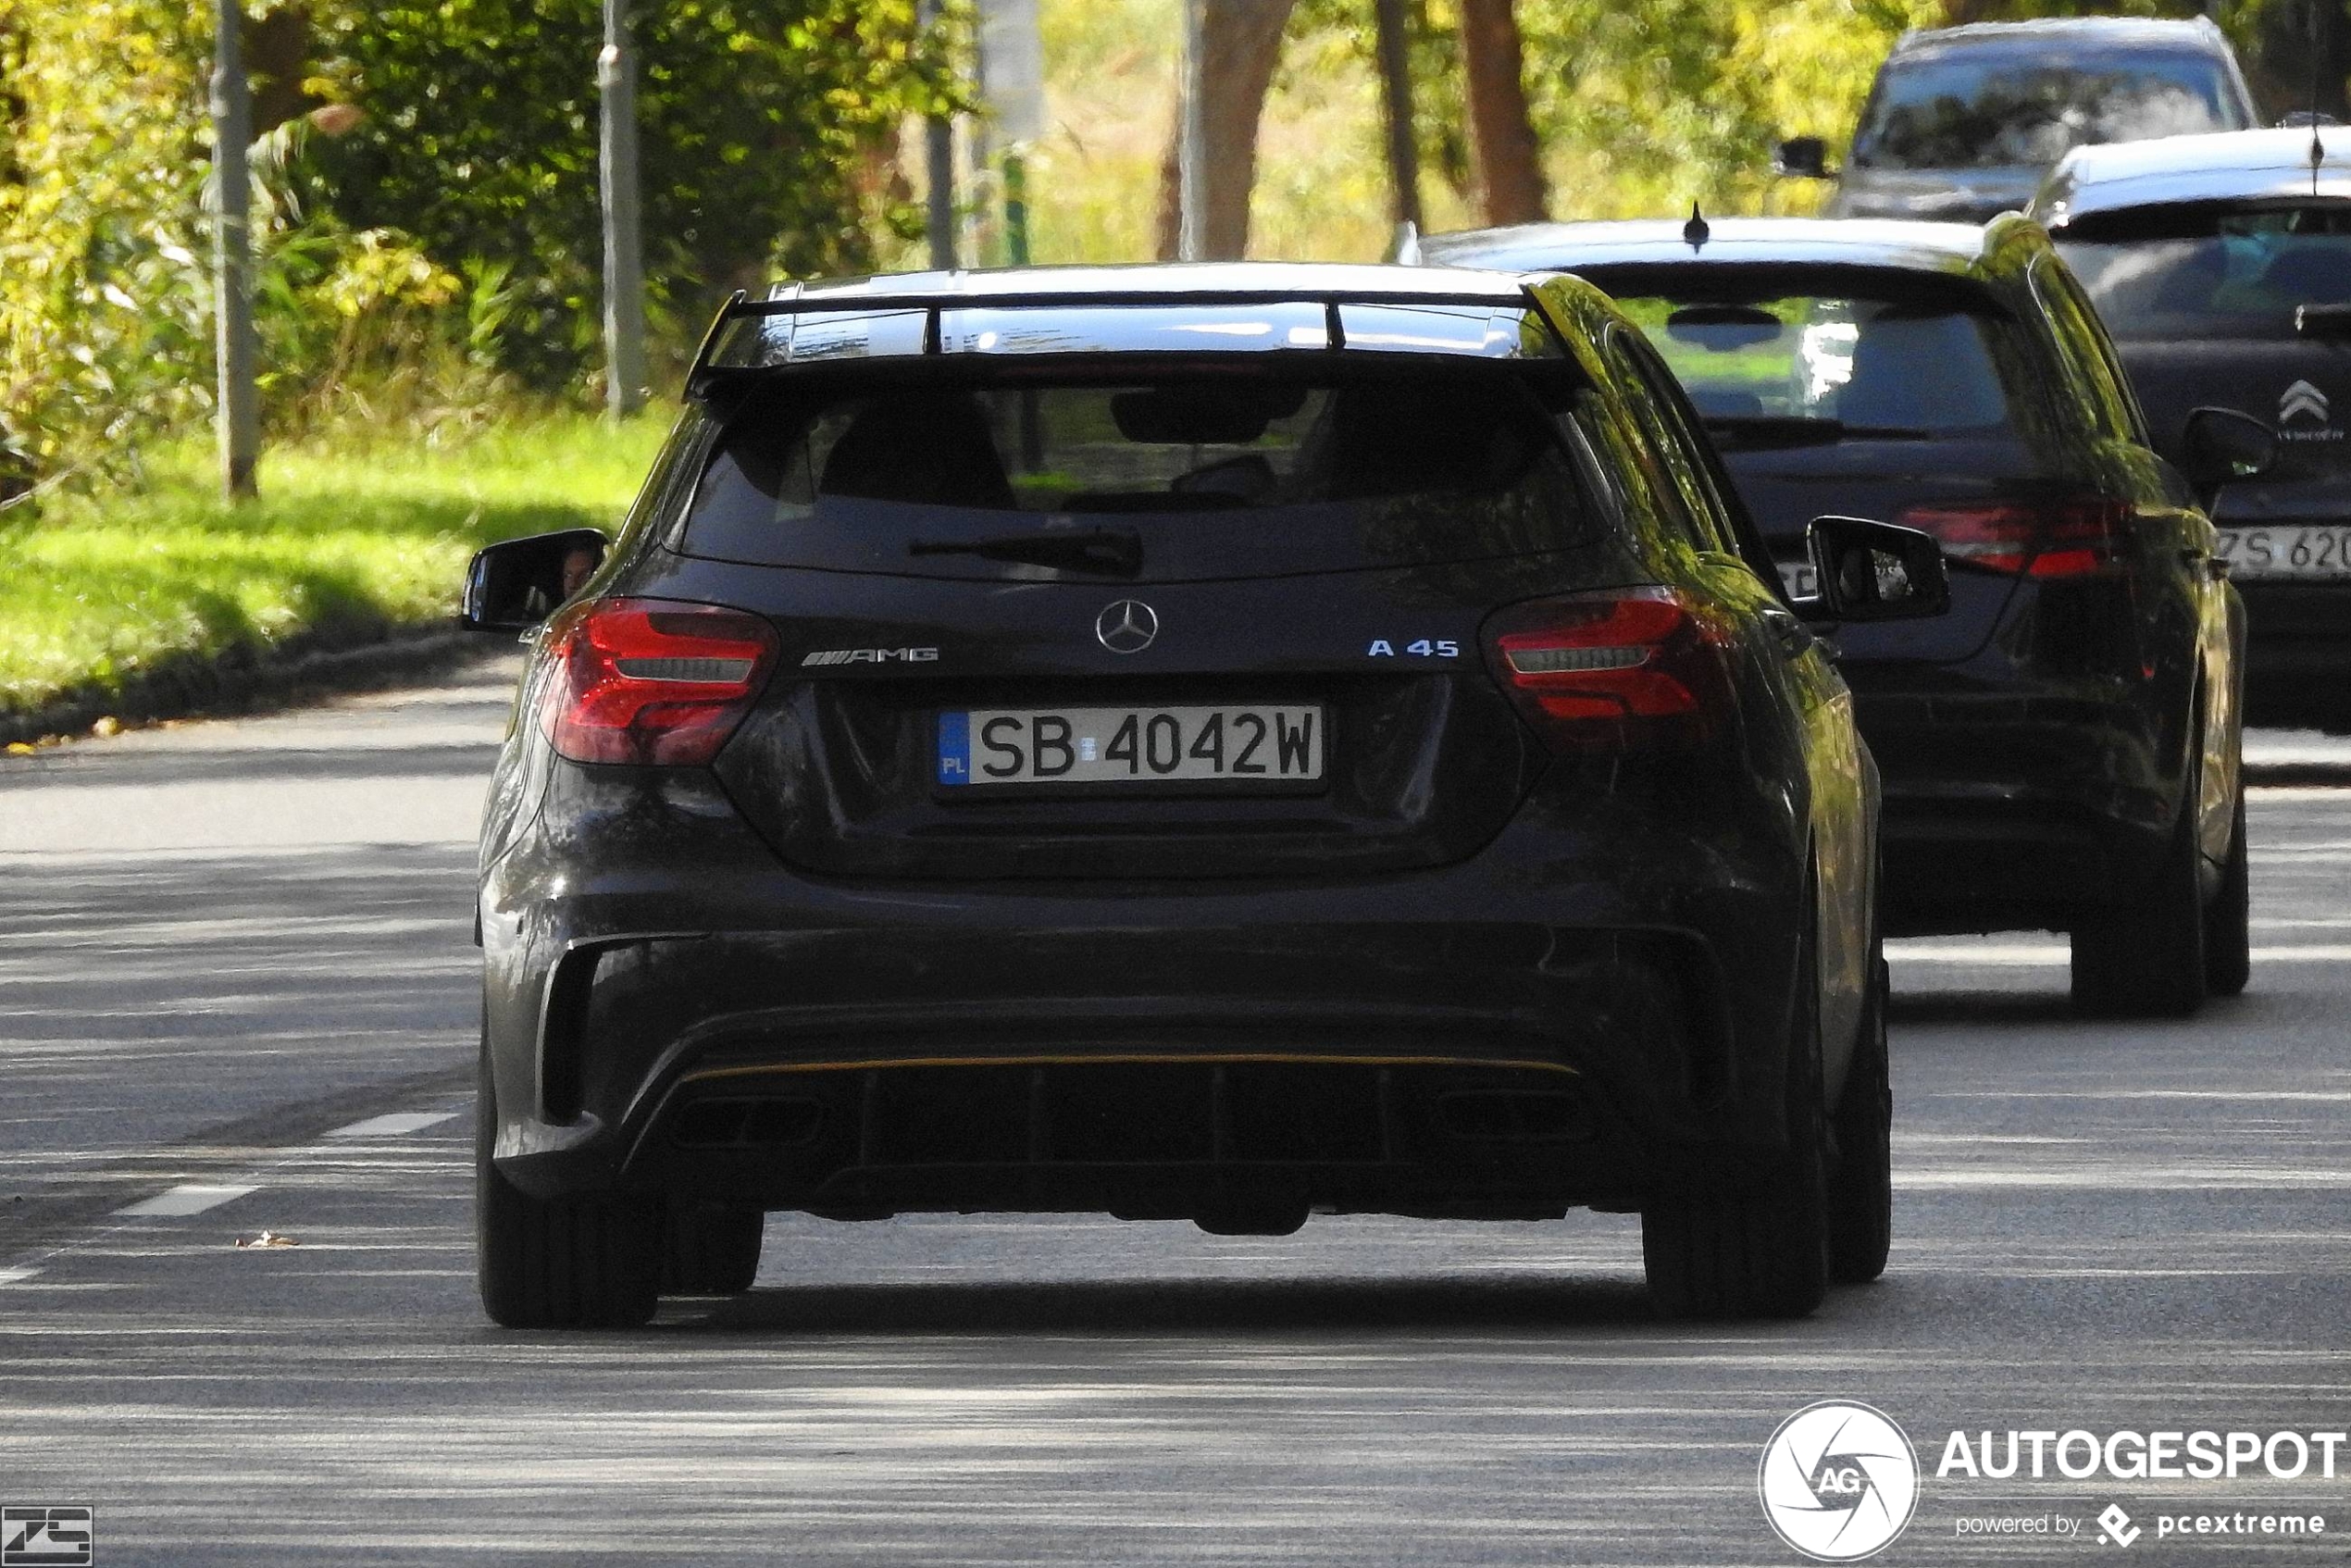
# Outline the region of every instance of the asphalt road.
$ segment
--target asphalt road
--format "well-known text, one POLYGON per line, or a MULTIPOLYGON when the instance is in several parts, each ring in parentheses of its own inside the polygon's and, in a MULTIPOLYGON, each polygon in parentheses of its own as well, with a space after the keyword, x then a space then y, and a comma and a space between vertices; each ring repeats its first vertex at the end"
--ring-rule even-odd
POLYGON ((1897 1238, 1890 1274, 1796 1325, 1661 1326, 1640 1293, 1636 1226, 1621 1217, 1489 1227, 1325 1217, 1289 1239, 1216 1239, 1178 1225, 929 1217, 859 1226, 772 1218, 759 1288, 736 1301, 675 1303, 642 1335, 500 1334, 472 1300, 467 1186, 474 981, 467 917, 473 817, 507 696, 494 663, 449 686, 268 719, 185 727, 0 762, 0 1503, 94 1505, 100 1563, 737 1561, 801 1563, 1793 1563, 1757 1504, 1757 1459, 1777 1424, 1815 1399, 1863 1399, 1904 1425, 1928 1469, 1911 1526, 1877 1562, 1993 1563, 2112 1554, 2154 1562, 2351 1558, 2351 1477, 2164 1483, 1937 1477, 1952 1430, 2340 1430, 2350 1425, 2351 790, 2277 788, 2254 796, 2257 963, 2251 993, 2191 1023, 2122 1027, 2074 1022, 2064 1009, 2062 939, 2021 937, 1902 944, 1896 959, 1897 1238), (2320 1514, 2332 1533, 2287 1548, 2260 1537, 2159 1539, 2154 1519, 2179 1511, 2320 1514), (2072 1522, 2078 1536, 1959 1539, 1961 1518, 2072 1522), (2146 1530, 2129 1549, 2096 1544, 2092 1517, 2116 1501, 2146 1530))

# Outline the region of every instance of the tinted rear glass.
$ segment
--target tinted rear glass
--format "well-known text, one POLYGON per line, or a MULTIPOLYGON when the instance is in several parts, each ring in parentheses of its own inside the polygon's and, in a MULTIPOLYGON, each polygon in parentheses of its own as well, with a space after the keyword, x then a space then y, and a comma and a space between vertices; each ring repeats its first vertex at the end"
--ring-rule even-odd
POLYGON ((2249 207, 2200 204, 2088 216, 2067 230, 2059 246, 2118 339, 2294 336, 2295 309, 2302 305, 2351 305, 2351 203, 2249 207))
POLYGON ((1852 159, 1859 166, 1883 168, 1963 168, 2054 165, 2071 146, 2240 128, 2219 62, 2202 54, 2136 53, 2106 62, 2052 60, 2045 55, 1975 48, 1888 62, 1874 90, 1866 123, 1855 138, 1852 159))
POLYGON ((1565 548, 1587 541, 1595 531, 1561 421, 1574 391, 1561 380, 1497 369, 1467 375, 1415 366, 1415 373, 1279 378, 1200 375, 1088 382, 903 386, 812 385, 771 390, 732 420, 715 449, 678 544, 689 554, 765 564, 936 575, 1001 575, 1007 565, 1053 570, 1072 565, 1062 540, 1103 539, 1101 563, 1147 577, 1245 575, 1472 559, 1565 548))
POLYGON ((1735 445, 1739 421, 1817 423, 1822 441, 1996 430, 2009 423, 2009 404, 1996 356, 2003 323, 1988 314, 1962 309, 1947 301, 1798 294, 1739 300, 1636 294, 1618 301, 1642 325, 1711 427, 1732 427, 1726 444, 1735 445))

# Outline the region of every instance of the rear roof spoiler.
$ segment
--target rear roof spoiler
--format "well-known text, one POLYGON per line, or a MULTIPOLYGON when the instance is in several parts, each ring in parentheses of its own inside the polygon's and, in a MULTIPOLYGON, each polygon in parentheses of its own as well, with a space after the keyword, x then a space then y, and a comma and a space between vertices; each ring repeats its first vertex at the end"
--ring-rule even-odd
POLYGON ((926 314, 921 350, 927 355, 942 354, 941 317, 951 311, 1062 308, 1114 309, 1165 309, 1283 305, 1320 305, 1325 317, 1326 350, 1345 349, 1346 340, 1339 311, 1346 305, 1517 308, 1530 311, 1549 324, 1530 283, 1450 290, 1353 288, 1341 290, 1240 288, 1115 290, 1040 290, 996 294, 938 291, 804 293, 796 283, 790 294, 755 302, 740 289, 720 308, 702 340, 685 380, 688 397, 701 396, 715 373, 772 368, 764 365, 721 365, 717 360, 740 324, 809 314, 926 314))

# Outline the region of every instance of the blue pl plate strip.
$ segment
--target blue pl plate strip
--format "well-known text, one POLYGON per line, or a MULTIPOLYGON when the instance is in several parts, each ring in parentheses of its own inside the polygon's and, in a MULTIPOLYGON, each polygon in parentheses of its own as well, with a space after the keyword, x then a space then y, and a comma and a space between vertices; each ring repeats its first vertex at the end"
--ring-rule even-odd
POLYGON ((941 785, 955 786, 966 785, 971 781, 970 765, 969 716, 968 712, 942 712, 939 716, 938 779, 941 785))

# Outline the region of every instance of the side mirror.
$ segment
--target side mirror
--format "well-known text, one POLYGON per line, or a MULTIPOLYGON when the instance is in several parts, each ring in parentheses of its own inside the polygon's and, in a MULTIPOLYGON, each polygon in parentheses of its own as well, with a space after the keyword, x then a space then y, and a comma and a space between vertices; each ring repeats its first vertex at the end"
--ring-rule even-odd
POLYGON ((1821 587, 1816 599, 1796 601, 1797 611, 1827 619, 1854 622, 1930 617, 1948 611, 1949 587, 1945 560, 1936 539, 1923 531, 1872 519, 1823 515, 1808 524, 1807 547, 1821 587))
POLYGON ((2278 443, 2273 429, 2259 419, 2234 409, 2203 405, 2191 410, 2186 418, 2181 444, 2181 470, 2208 507, 2221 486, 2231 481, 2255 478, 2268 471, 2275 462, 2278 443))
POLYGON ((1826 165, 1826 143, 1822 137, 1806 135, 1785 139, 1777 144, 1773 158, 1774 171, 1781 176, 1822 180, 1835 178, 1835 173, 1826 165))
POLYGON ((575 594, 602 564, 609 545, 603 532, 592 529, 575 529, 504 541, 478 551, 468 566, 458 625, 470 631, 523 633, 539 625, 575 594))

